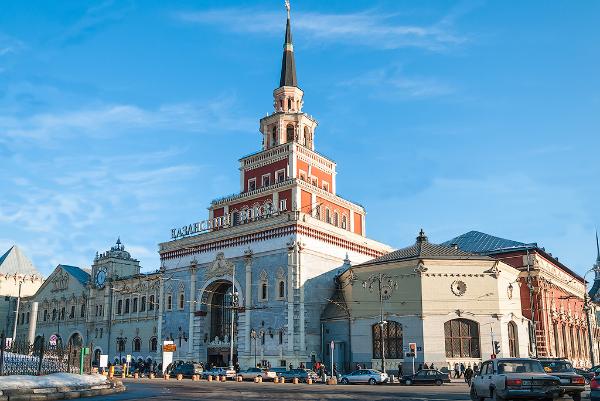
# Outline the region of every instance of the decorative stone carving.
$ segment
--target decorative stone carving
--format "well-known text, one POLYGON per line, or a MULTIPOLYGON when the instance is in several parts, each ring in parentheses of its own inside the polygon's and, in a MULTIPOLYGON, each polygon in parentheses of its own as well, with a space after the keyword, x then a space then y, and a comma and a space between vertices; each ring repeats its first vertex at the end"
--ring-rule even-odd
POLYGON ((221 277, 227 275, 232 274, 234 266, 232 262, 225 259, 223 252, 219 252, 216 256, 216 259, 205 273, 205 280, 215 277, 221 277))
POLYGON ((455 280, 451 285, 451 290, 453 294, 457 296, 461 296, 464 295, 467 289, 467 284, 460 280, 455 280))

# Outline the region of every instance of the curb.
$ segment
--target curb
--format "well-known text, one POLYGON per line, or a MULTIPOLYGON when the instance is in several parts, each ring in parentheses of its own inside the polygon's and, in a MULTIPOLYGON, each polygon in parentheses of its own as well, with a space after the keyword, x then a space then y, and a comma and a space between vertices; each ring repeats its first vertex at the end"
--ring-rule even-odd
POLYGON ((84 386, 77 386, 55 387, 31 389, 13 389, 0 391, 0 401, 44 401, 81 398, 112 394, 122 392, 127 388, 120 381, 113 381, 102 385, 84 386))

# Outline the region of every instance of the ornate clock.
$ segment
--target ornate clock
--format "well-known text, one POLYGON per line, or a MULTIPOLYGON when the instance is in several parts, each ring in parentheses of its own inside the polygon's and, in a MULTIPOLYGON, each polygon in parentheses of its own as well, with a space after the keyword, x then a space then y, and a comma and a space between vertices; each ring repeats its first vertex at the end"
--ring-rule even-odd
POLYGON ((451 285, 451 290, 453 294, 457 296, 461 296, 466 292, 467 288, 467 287, 466 283, 460 280, 455 280, 451 285))
POLYGON ((106 280, 106 271, 103 269, 99 270, 98 270, 95 277, 95 281, 96 287, 101 288, 103 288, 105 284, 106 280))

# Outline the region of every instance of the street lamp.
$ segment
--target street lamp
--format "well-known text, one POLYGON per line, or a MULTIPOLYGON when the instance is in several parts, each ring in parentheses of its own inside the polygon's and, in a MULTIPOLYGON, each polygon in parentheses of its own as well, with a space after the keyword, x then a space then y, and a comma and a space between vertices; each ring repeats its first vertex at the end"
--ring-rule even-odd
POLYGON ((397 287, 397 282, 393 280, 391 276, 381 272, 376 274, 371 275, 367 280, 363 281, 362 285, 364 289, 369 289, 370 293, 376 289, 379 295, 380 309, 380 322, 379 320, 381 343, 381 360, 382 370, 385 374, 385 344, 384 329, 387 322, 384 319, 384 314, 383 310, 384 304, 384 300, 388 300, 391 296, 393 292, 397 287))
POLYGON ((256 344, 257 338, 261 338, 264 336, 264 332, 262 331, 257 332, 255 329, 252 329, 250 333, 250 337, 254 340, 254 359, 255 365, 253 366, 257 367, 257 342, 256 344))

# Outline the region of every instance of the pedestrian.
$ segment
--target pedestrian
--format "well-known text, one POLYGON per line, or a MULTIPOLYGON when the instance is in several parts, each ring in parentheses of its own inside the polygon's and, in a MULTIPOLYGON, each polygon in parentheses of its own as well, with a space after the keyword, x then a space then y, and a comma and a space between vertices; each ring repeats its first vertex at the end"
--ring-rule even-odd
POLYGON ((462 364, 461 362, 460 367, 460 376, 461 378, 464 374, 466 368, 463 362, 462 364))
POLYGON ((358 362, 356 365, 356 370, 360 370, 361 368, 361 366, 358 362))
POLYGON ((236 362, 234 368, 234 369, 236 373, 236 374, 240 372, 240 367, 239 363, 236 362))
POLYGON ((403 374, 403 368, 402 364, 398 364, 398 377, 401 378, 403 374))
POLYGON ((425 369, 429 369, 429 367, 427 363, 425 363, 423 367, 425 369))
POLYGON ((299 367, 301 368, 299 369, 305 369, 305 366, 303 362, 301 362, 299 367))
POLYGON ((457 361, 454 365, 454 378, 459 378, 460 376, 460 366, 458 362, 457 361))
POLYGON ((430 365, 430 369, 435 369, 433 361, 430 365))
POLYGON ((338 376, 337 367, 337 366, 335 363, 333 366, 333 376, 336 377, 338 376))
POLYGON ((289 370, 292 370, 293 368, 293 366, 291 362, 289 365, 289 370))
POLYGON ((469 364, 464 373, 465 382, 469 385, 471 384, 471 380, 473 376, 473 370, 469 364))

